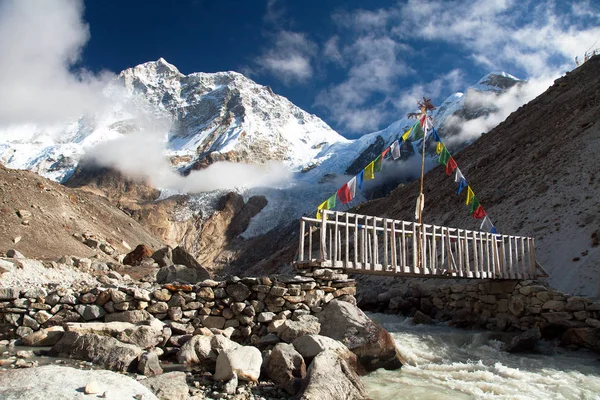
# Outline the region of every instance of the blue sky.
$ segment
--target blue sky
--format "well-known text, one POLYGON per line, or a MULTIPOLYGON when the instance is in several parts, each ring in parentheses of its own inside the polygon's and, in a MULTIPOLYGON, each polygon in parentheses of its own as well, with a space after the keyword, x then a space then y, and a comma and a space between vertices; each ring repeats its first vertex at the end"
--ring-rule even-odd
MULTIPOLYGON (((143 62, 164 58, 185 73, 233 70, 244 73, 259 83, 267 85, 302 108, 321 117, 342 135, 354 137, 383 128, 412 110, 417 98, 425 94, 437 104, 450 94, 475 83, 488 72, 502 70, 519 77, 537 82, 535 94, 555 78, 574 67, 573 57, 580 55, 600 37, 600 4, 596 1, 474 0, 470 1, 422 0, 397 1, 269 0, 197 0, 170 2, 148 0, 60 1, 0 0, 0 51, 14 55, 9 61, 0 62, 0 84, 14 85, 14 75, 27 71, 31 76, 54 77, 59 83, 42 82, 46 92, 35 97, 51 96, 53 90, 58 90, 73 110, 78 110, 86 96, 107 77, 143 62), (31 58, 42 60, 33 66, 31 58)), ((32 113, 31 98, 26 109, 20 110, 12 95, 0 117, 32 113)), ((24 84, 34 87, 35 81, 20 84, 20 93, 24 84)), ((50 113, 40 105, 40 112, 50 113)))

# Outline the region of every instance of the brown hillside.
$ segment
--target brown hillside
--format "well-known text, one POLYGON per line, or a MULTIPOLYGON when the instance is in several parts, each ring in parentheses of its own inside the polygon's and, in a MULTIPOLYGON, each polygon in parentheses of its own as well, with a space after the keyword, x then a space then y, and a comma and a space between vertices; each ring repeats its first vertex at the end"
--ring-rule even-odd
MULTIPOLYGON (((600 231, 600 57, 597 56, 555 82, 546 92, 513 113, 505 121, 464 150, 453 155, 463 173, 500 233, 535 236, 538 261, 550 274, 550 284, 564 291, 598 297, 600 293, 600 247, 597 242, 600 231)), ((454 176, 447 177, 442 166, 437 166, 425 176, 425 201, 424 222, 468 229, 478 229, 481 221, 471 217, 465 204, 466 190, 457 196, 454 176)), ((419 181, 409 185, 398 187, 388 197, 363 204, 355 210, 359 213, 409 220, 413 220, 415 204, 419 189, 419 181)))
POLYGON ((122 244, 123 240, 132 247, 141 243, 157 248, 162 245, 161 241, 122 211, 110 204, 106 198, 81 190, 68 188, 28 171, 7 169, 0 164, 0 252, 5 252, 9 249, 16 249, 28 257, 49 260, 55 260, 63 255, 83 256, 88 257, 104 253, 94 251, 75 238, 73 234, 91 233, 108 242, 121 254, 130 251, 122 244), (31 217, 21 217, 17 214, 20 209, 31 213, 31 217), (14 241, 16 237, 21 238, 15 245, 14 241))

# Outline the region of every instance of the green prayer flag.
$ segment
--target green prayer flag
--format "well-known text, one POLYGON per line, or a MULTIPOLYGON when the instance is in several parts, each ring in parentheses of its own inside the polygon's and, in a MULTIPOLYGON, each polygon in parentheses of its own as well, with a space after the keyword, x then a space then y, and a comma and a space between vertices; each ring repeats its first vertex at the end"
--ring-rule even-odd
POLYGON ((380 172, 382 169, 382 160, 381 153, 374 161, 374 172, 380 172))
POLYGON ((424 132, 421 126, 419 121, 417 121, 413 126, 412 128, 410 137, 412 141, 415 141, 420 139, 424 137, 424 132))
POLYGON ((438 158, 438 162, 446 166, 447 165, 449 160, 451 157, 451 155, 445 146, 444 146, 438 158))
POLYGON ((480 205, 480 204, 476 196, 473 196, 472 202, 470 208, 470 213, 472 214, 477 210, 480 205))
POLYGON ((336 207, 336 201, 337 193, 334 193, 327 201, 327 209, 330 210, 336 207))

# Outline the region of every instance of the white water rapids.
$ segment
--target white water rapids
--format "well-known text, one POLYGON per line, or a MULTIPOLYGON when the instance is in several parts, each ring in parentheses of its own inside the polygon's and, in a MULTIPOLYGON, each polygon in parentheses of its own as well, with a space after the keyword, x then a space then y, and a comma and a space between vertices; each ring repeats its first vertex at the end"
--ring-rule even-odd
POLYGON ((404 365, 401 370, 394 371, 378 370, 362 378, 371 397, 376 400, 419 399, 565 399, 600 399, 600 356, 586 350, 573 351, 543 343, 538 354, 512 354, 502 351, 502 343, 492 338, 496 336, 492 332, 459 330, 443 326, 413 325, 411 319, 391 315, 371 314, 370 317, 382 324, 393 336, 400 352, 409 365, 404 365))

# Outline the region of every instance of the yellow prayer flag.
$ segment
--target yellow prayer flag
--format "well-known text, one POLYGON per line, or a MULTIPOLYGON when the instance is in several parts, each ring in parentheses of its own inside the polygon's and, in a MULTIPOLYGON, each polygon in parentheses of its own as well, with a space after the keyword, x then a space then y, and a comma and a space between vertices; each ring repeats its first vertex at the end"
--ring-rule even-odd
POLYGON ((412 127, 406 131, 402 136, 402 140, 405 141, 407 140, 410 135, 412 128, 412 127))
POLYGON ((328 210, 328 200, 325 200, 322 204, 318 206, 318 210, 316 214, 316 219, 322 220, 322 214, 320 211, 324 209, 324 210, 328 210))
POLYGON ((469 205, 472 201, 474 197, 474 193, 470 187, 471 186, 468 186, 466 204, 469 205))
POLYGON ((374 161, 372 161, 364 170, 364 180, 370 180, 374 179, 374 161))
POLYGON ((436 154, 440 155, 439 154, 443 151, 444 144, 443 146, 442 142, 437 142, 436 149, 436 154))

